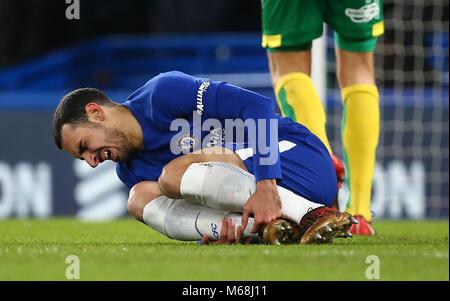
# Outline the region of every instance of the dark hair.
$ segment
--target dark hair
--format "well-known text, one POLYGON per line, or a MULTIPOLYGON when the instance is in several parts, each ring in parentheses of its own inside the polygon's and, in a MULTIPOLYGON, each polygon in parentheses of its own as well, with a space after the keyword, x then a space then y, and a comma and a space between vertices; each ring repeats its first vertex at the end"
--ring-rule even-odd
POLYGON ((98 90, 93 88, 82 88, 73 91, 65 95, 61 100, 54 113, 52 130, 54 142, 59 149, 62 149, 62 145, 61 130, 64 124, 80 124, 89 123, 85 109, 86 104, 91 103, 96 103, 100 105, 111 104, 112 102, 105 94, 98 90))

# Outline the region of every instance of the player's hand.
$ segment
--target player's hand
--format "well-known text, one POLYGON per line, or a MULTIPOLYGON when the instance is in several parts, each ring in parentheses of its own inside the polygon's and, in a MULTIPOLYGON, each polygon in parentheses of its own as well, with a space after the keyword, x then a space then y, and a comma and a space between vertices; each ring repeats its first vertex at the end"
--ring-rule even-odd
POLYGON ((281 201, 278 193, 276 181, 271 179, 267 180, 262 180, 257 183, 255 192, 248 200, 243 208, 242 221, 242 226, 239 226, 237 233, 238 238, 242 237, 243 232, 247 226, 249 215, 253 213, 254 221, 254 225, 250 232, 255 233, 259 232, 263 226, 268 224, 281 216, 281 201))
POLYGON ((202 239, 198 243, 202 245, 215 244, 231 244, 236 243, 235 227, 234 223, 232 219, 225 218, 222 223, 221 229, 218 240, 210 240, 207 235, 204 235, 202 239))

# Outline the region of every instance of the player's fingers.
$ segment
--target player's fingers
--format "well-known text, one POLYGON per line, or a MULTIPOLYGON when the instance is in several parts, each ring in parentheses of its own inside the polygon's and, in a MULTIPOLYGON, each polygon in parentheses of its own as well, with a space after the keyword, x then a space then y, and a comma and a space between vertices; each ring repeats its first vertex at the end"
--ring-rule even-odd
POLYGON ((250 232, 253 233, 258 233, 260 228, 261 228, 262 224, 262 223, 259 219, 255 218, 254 220, 254 224, 250 232))
POLYGON ((225 218, 222 223, 222 227, 221 228, 219 240, 216 242, 220 243, 223 243, 227 241, 228 227, 229 223, 228 218, 225 218))
POLYGON ((280 208, 276 211, 276 215, 275 219, 277 219, 281 217, 282 213, 281 208, 280 208))
POLYGON ((241 225, 237 227, 236 236, 236 241, 237 243, 241 243, 242 242, 243 234, 244 229, 242 225, 241 225))
POLYGON ((242 227, 242 233, 246 228, 248 223, 249 215, 249 210, 245 208, 244 209, 242 215, 242 224, 241 229, 242 227))
POLYGON ((274 213, 276 214, 272 214, 270 220, 266 223, 268 224, 273 221, 279 218, 280 218, 281 214, 280 214, 274 213))
POLYGON ((227 235, 227 243, 231 243, 230 244, 235 242, 235 228, 233 220, 230 219, 229 221, 227 235))

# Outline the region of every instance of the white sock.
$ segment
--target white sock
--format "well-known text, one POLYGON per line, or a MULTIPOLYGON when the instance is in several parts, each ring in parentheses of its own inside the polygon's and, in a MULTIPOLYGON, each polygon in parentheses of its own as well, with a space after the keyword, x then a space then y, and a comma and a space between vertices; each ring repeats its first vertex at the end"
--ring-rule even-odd
MULTIPOLYGON (((228 218, 232 219, 235 225, 235 236, 237 231, 237 227, 241 224, 241 214, 231 213, 226 211, 209 208, 192 203, 183 199, 172 199, 165 196, 161 196, 149 202, 144 208, 143 215, 144 222, 153 229, 171 238, 179 240, 197 240, 202 239, 205 234, 211 240, 218 240, 222 224, 223 218, 228 218)), ((252 237, 256 235, 249 233, 253 226, 253 218, 249 218, 248 225, 243 235, 245 237, 252 237)))
POLYGON ((281 186, 277 186, 281 202, 282 208, 282 217, 286 218, 299 223, 305 214, 311 210, 319 207, 323 207, 325 205, 321 204, 312 202, 304 198, 281 186))
MULTIPOLYGON (((244 206, 248 199, 256 191, 256 182, 253 175, 240 168, 228 163, 220 162, 205 162, 201 163, 194 163, 190 165, 182 176, 180 188, 181 195, 185 198, 207 207, 237 212, 242 212, 244 206)), ((312 202, 298 195, 283 187, 278 186, 278 190, 281 202, 282 217, 286 218, 298 223, 309 210, 324 206, 324 205, 312 202)))

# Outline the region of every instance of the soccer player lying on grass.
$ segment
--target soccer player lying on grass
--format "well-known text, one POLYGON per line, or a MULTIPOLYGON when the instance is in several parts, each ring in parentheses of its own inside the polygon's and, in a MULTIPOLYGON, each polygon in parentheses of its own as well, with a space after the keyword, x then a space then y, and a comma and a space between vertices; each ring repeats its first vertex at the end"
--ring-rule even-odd
POLYGON ((332 242, 334 237, 349 237, 349 229, 355 221, 351 215, 328 208, 337 192, 337 179, 329 153, 323 143, 306 128, 288 118, 283 118, 276 114, 271 100, 256 93, 225 83, 194 77, 175 71, 159 74, 133 93, 125 103, 121 104, 112 101, 100 91, 90 88, 78 89, 64 96, 55 111, 53 123, 53 137, 57 146, 94 167, 106 160, 117 162, 116 171, 121 180, 130 189, 128 208, 132 216, 172 239, 222 243, 258 241, 275 244, 332 242))

